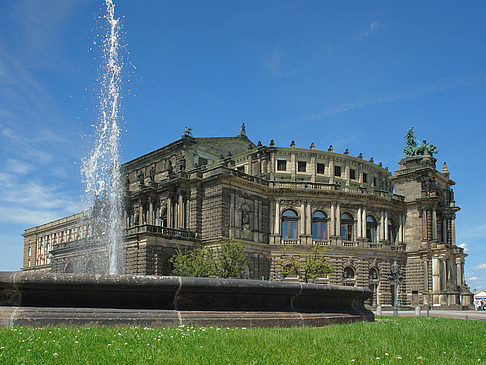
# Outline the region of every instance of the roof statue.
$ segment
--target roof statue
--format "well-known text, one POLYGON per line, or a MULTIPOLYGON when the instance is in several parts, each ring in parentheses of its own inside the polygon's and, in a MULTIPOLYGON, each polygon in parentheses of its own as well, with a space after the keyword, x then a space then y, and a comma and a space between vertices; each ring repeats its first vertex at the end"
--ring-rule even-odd
POLYGON ((192 136, 192 128, 190 128, 186 126, 184 129, 183 135, 184 137, 186 136, 190 137, 188 136, 192 136))
POLYGON ((245 123, 242 123, 241 125, 240 132, 240 136, 246 136, 246 128, 245 123))
POLYGON ((423 142, 419 146, 417 143, 417 139, 413 133, 413 126, 407 132, 406 136, 404 138, 407 144, 403 151, 404 156, 422 156, 426 154, 431 156, 439 152, 436 146, 427 142, 424 138, 423 142))

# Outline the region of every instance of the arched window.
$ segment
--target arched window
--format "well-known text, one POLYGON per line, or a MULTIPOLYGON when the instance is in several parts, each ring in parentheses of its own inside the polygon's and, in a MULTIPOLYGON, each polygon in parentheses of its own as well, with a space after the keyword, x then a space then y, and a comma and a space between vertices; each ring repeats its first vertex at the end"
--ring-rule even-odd
POLYGON ((342 239, 346 241, 352 241, 353 239, 353 225, 354 221, 352 216, 351 215, 347 213, 343 213, 342 215, 341 213, 341 225, 340 230, 342 239))
POLYGON ((377 293, 378 283, 379 279, 378 272, 375 268, 371 268, 369 272, 369 288, 372 292, 372 296, 370 299, 369 303, 372 307, 377 305, 377 293))
POLYGON ((286 238, 295 239, 297 238, 297 225, 298 217, 296 212, 290 209, 286 210, 282 213, 282 238, 286 238))
POLYGON ((327 217, 325 213, 321 211, 317 211, 313 213, 312 222, 312 231, 313 239, 316 239, 323 240, 327 239, 327 217))
POLYGON ((376 219, 372 216, 367 216, 366 219, 366 236, 370 243, 371 242, 376 242, 376 238, 377 224, 376 219))
POLYGON ((443 242, 443 235, 442 224, 442 220, 438 215, 437 217, 437 238, 438 242, 443 242))
POLYGON ((345 267, 344 270, 343 274, 343 278, 346 280, 354 279, 355 277, 355 273, 353 268, 351 267, 345 267))
POLYGON ((388 219, 388 235, 389 235, 388 239, 390 244, 395 244, 396 240, 396 227, 393 221, 394 220, 388 219))
POLYGON ((374 281, 378 280, 378 273, 376 269, 375 268, 371 268, 369 272, 369 279, 370 281, 374 281))

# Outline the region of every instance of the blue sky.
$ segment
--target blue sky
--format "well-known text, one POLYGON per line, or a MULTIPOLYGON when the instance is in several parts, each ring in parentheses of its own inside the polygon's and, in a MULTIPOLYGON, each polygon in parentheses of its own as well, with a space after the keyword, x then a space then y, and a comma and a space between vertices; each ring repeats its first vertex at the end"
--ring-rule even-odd
MULTIPOLYGON (((313 141, 320 150, 332 144, 338 153, 348 148, 352 155, 362 154, 396 171, 404 144, 403 137, 410 126, 415 126, 416 136, 438 146, 438 167, 447 162, 455 187, 456 203, 462 208, 456 220, 457 242, 466 244, 468 254, 466 270, 470 288, 486 287, 486 200, 484 159, 486 143, 485 103, 486 97, 486 3, 480 1, 456 2, 430 1, 377 2, 271 1, 150 1, 118 0, 116 10, 124 26, 123 52, 125 56, 122 109, 124 124, 122 143, 122 160, 127 161, 178 139, 186 125, 192 127, 195 137, 238 135, 241 122, 246 122, 249 138, 267 144, 273 138, 278 146, 288 146, 293 139, 298 147, 308 147, 313 141)), ((0 3, 0 270, 15 270, 21 267, 23 229, 76 212, 79 208, 82 186, 80 182, 80 161, 88 152, 92 124, 96 122, 100 37, 104 4, 101 0, 5 0, 0 3)))

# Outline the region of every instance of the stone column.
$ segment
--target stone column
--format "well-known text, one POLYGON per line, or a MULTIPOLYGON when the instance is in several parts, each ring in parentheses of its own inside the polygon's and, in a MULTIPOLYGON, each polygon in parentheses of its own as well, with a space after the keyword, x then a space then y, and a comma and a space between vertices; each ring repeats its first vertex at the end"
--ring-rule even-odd
POLYGON ((366 238, 366 220, 367 212, 365 207, 363 207, 362 213, 362 217, 361 221, 362 227, 361 226, 362 236, 364 238, 366 238))
POLYGON ((426 230, 427 234, 426 236, 427 240, 429 240, 433 239, 433 220, 432 213, 431 209, 427 209, 426 220, 427 224, 427 228, 426 230))
POLYGON ((311 174, 311 182, 315 182, 316 180, 316 160, 315 156, 311 156, 310 168, 311 174))
POLYGON ((300 230, 300 235, 305 235, 307 234, 306 229, 306 218, 307 220, 305 208, 305 203, 303 200, 301 203, 301 211, 300 230))
POLYGON ((386 210, 384 213, 384 240, 387 241, 389 240, 389 236, 388 221, 388 214, 386 210))
POLYGON ((437 234, 437 213, 435 209, 433 209, 432 214, 432 239, 436 240, 438 239, 437 234))
POLYGON ((143 203, 140 199, 139 214, 139 220, 138 224, 141 225, 143 225, 143 203))
POLYGON ((174 228, 173 215, 172 199, 170 195, 167 199, 167 224, 168 228, 174 228))
POLYGON ((291 153, 290 165, 291 179, 293 181, 297 180, 296 179, 296 164, 295 153, 291 153))
POLYGON ((349 186, 350 184, 350 169, 349 165, 346 165, 345 168, 345 172, 346 186, 349 186))
POLYGON ((270 158, 270 167, 269 172, 270 176, 270 180, 274 180, 275 176, 274 174, 276 169, 275 153, 273 152, 272 151, 270 158))
POLYGON ((149 225, 153 225, 154 224, 153 219, 153 202, 154 198, 151 196, 149 196, 149 215, 147 221, 147 222, 149 225))
POLYGON ((447 287, 447 260, 444 258, 443 257, 441 261, 440 259, 440 286, 442 291, 445 291, 447 287))
POLYGON ((456 243, 455 226, 455 216, 453 216, 452 221, 452 226, 451 230, 452 238, 452 244, 455 245, 456 243))
POLYGON ((331 203, 331 212, 330 221, 330 225, 329 230, 330 228, 330 233, 329 233, 331 237, 334 236, 335 236, 335 203, 331 203))
POLYGON ((339 236, 341 235, 341 209, 340 204, 337 204, 336 211, 336 235, 339 236))
POLYGON ((277 201, 275 203, 275 234, 280 234, 280 203, 281 202, 277 201))
POLYGON ((334 183, 334 164, 333 160, 330 160, 329 163, 329 183, 334 183))
POLYGON ((249 175, 253 175, 253 173, 252 158, 251 154, 249 154, 247 159, 248 163, 248 173, 249 175))
POLYGON ((403 216, 401 215, 399 215, 399 225, 398 236, 398 240, 397 238, 398 243, 402 243, 403 241, 403 216))
POLYGON ((447 222, 447 243, 450 245, 452 245, 453 241, 452 234, 452 219, 450 218, 448 218, 446 224, 447 222))
POLYGON ((179 228, 184 228, 184 200, 182 192, 179 195, 179 228))
POLYGON ((362 211, 361 207, 358 208, 357 219, 358 217, 357 226, 357 239, 361 238, 362 236, 362 211))
POLYGON ((428 237, 427 232, 427 212, 425 208, 422 211, 422 238, 423 240, 427 240, 428 237))
POLYGON ((379 241, 383 241, 385 239, 384 234, 384 228, 385 214, 382 210, 380 214, 379 232, 379 241))
POLYGON ((261 153, 260 151, 257 155, 257 175, 260 176, 261 176, 262 172, 262 158, 261 153))
MULTIPOLYGON (((440 274, 439 264, 439 260, 438 256, 433 256, 432 259, 432 291, 435 295, 436 294, 440 291, 440 278, 439 274, 440 274)), ((434 304, 439 304, 437 303, 436 303, 434 300, 434 304)))
POLYGON ((188 199, 186 202, 186 209, 185 207, 186 213, 186 228, 189 229, 190 229, 191 225, 191 213, 190 215, 191 209, 191 200, 188 199))
POLYGON ((428 269, 429 271, 428 265, 429 267, 427 258, 422 257, 423 263, 423 269, 424 277, 423 275, 424 285, 424 304, 432 305, 431 304, 429 300, 429 280, 428 269))
POLYGON ((273 216, 274 210, 273 208, 275 203, 272 201, 270 202, 269 217, 269 232, 270 234, 274 234, 276 233, 275 228, 274 218, 273 216))
POLYGON ((444 243, 448 243, 448 234, 447 223, 446 219, 443 219, 442 222, 442 242, 444 243))
POLYGON ((456 268, 457 276, 456 274, 457 282, 457 286, 458 286, 462 287, 463 285, 462 267, 463 263, 462 264, 462 259, 458 257, 457 259, 456 257, 456 268))
POLYGON ((307 207, 306 214, 306 234, 310 236, 312 236, 312 215, 311 204, 308 202, 306 202, 307 207))

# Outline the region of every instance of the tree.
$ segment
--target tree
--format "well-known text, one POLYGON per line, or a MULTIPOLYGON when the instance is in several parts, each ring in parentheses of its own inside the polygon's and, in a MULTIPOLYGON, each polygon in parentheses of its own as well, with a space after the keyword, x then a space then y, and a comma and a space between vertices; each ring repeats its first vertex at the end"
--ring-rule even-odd
POLYGON ((297 245, 289 245, 285 250, 285 255, 288 257, 280 265, 282 269, 282 273, 286 275, 296 275, 306 283, 310 280, 319 277, 324 277, 334 272, 334 269, 324 255, 330 250, 328 248, 319 244, 314 244, 311 249, 308 249, 300 247, 297 251, 297 245))
POLYGON ((244 254, 244 247, 239 243, 232 240, 228 240, 214 246, 207 246, 190 250, 186 250, 176 249, 176 254, 168 260, 173 264, 173 274, 180 276, 203 277, 238 278, 242 278, 244 270, 247 265, 247 259, 244 254))

